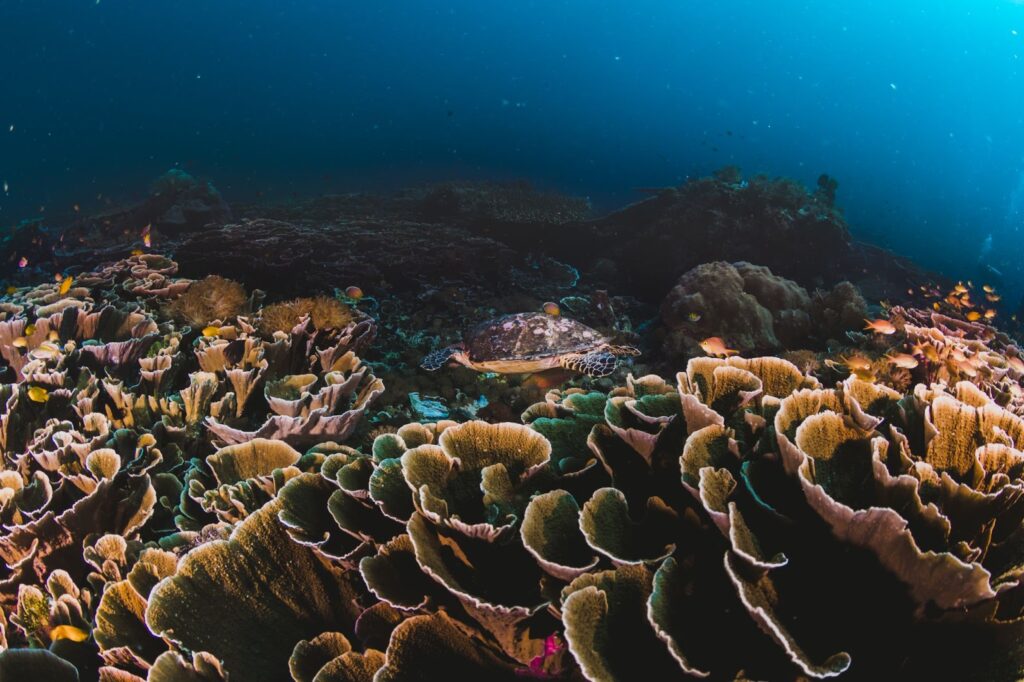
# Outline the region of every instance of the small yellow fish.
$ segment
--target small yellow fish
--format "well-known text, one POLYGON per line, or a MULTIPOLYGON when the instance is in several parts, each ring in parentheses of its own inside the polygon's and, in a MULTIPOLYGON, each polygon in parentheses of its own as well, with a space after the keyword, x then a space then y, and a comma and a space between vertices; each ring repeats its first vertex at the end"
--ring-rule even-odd
POLYGON ((698 312, 691 312, 687 315, 690 322, 698 322, 702 319, 702 315, 698 312))
POLYGON ((727 348, 723 339, 719 337, 709 337, 700 342, 700 346, 703 351, 709 355, 717 357, 727 357, 738 354, 737 350, 727 348))
POLYGON ((36 325, 31 323, 24 328, 24 335, 29 336, 33 335, 36 331, 36 325))
POLYGON ((213 325, 205 327, 202 331, 202 335, 207 338, 214 337, 218 335, 220 331, 220 327, 213 325))
POLYGON ((879 334, 888 335, 894 334, 896 330, 895 326, 887 320, 881 319, 874 320, 865 320, 867 324, 864 329, 872 331, 879 334))
POLYGON ((50 635, 52 641, 67 639, 73 642, 82 642, 88 639, 90 635, 89 632, 77 627, 69 625, 59 625, 52 629, 50 635))
POLYGON ((983 286, 983 290, 987 293, 994 293, 994 290, 995 291, 993 287, 987 284, 986 284, 984 285, 983 286))
POLYGON ((59 293, 62 295, 66 295, 70 289, 73 282, 73 278, 69 276, 62 279, 59 288, 59 293))
POLYGON ((996 309, 987 309, 984 314, 984 318, 987 320, 990 320, 996 317, 997 313, 996 309))
POLYGON ((965 294, 969 291, 962 283, 958 283, 953 289, 953 293, 958 294, 965 294))
POLYGON ((41 344, 35 349, 32 352, 33 356, 49 358, 56 357, 60 352, 60 348, 54 343, 48 341, 41 344))
POLYGON ((152 244, 152 242, 151 235, 147 233, 143 237, 143 243, 146 248, 150 248, 152 244))
POLYGON ((20 348, 26 348, 28 345, 28 339, 24 336, 15 338, 12 342, 12 346, 20 348))
POLYGON ((59 338, 59 334, 56 330, 52 330, 48 333, 47 337, 49 341, 58 341, 60 337, 59 338))
POLYGON ((977 321, 981 319, 982 315, 980 312, 972 310, 966 314, 966 319, 969 321, 977 321))
POLYGON ((144 254, 145 252, 141 249, 136 248, 131 251, 131 255, 134 256, 139 256, 144 254))
POLYGON ((49 394, 47 390, 38 386, 34 386, 27 389, 27 395, 33 402, 44 403, 49 399, 49 394))
POLYGON ((17 292, 17 287, 13 286, 14 285, 10 285, 6 287, 6 294, 11 295, 17 292))
POLYGON ((560 308, 558 304, 554 302, 549 302, 544 303, 542 307, 544 313, 553 316, 560 316, 560 308))
POLYGON ((997 302, 1001 300, 1001 296, 997 294, 993 293, 988 293, 990 294, 986 294, 986 299, 990 302, 997 302))

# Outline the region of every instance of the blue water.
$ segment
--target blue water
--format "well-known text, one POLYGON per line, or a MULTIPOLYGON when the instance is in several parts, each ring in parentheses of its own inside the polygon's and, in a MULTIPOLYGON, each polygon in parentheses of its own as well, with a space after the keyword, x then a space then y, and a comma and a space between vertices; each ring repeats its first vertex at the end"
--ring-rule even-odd
POLYGON ((0 196, 0 224, 9 225, 46 207, 48 216, 142 194, 148 181, 174 165, 214 181, 230 201, 392 186, 456 177, 528 178, 540 185, 586 195, 604 209, 636 199, 635 186, 676 184, 726 164, 812 182, 824 171, 840 180, 839 199, 857 236, 879 242, 955 276, 972 276, 985 235, 993 234, 991 262, 1019 286, 1024 282, 1017 255, 1024 246, 1024 85, 1019 68, 1024 50, 1024 4, 1007 0, 735 1, 419 1, 145 0, 0 0, 0 178, 10 189, 0 196))

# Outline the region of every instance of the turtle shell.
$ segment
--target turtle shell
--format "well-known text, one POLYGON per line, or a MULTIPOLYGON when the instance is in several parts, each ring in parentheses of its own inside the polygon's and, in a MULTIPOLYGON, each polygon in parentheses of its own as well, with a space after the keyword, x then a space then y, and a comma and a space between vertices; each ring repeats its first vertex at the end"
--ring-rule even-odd
POLYGON ((502 316, 477 325, 466 335, 464 343, 471 360, 478 362, 526 360, 544 357, 551 357, 569 353, 587 352, 607 343, 607 339, 594 329, 574 320, 542 313, 522 313, 502 316))

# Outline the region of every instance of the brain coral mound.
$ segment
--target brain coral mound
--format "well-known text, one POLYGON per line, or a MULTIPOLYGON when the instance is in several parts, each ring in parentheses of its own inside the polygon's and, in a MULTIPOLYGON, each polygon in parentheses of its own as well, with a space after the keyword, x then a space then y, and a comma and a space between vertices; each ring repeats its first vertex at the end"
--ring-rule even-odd
POLYGON ((667 357, 683 359, 700 353, 699 344, 702 339, 715 336, 723 338, 733 348, 743 353, 771 351, 817 344, 845 330, 859 328, 866 313, 866 305, 854 286, 841 282, 830 292, 811 295, 795 282, 772 274, 767 268, 745 262, 729 263, 718 261, 700 265, 683 274, 661 304, 661 316, 666 332, 663 349, 667 357))

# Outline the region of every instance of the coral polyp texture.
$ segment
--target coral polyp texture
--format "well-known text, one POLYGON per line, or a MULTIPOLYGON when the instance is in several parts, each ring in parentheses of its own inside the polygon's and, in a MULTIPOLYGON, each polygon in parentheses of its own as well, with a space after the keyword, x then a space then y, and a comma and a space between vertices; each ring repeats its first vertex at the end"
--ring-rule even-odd
MULTIPOLYGON (((987 324, 931 310, 893 308, 867 332, 851 332, 843 353, 784 357, 696 357, 666 336, 672 359, 691 354, 671 375, 617 373, 531 389, 538 400, 499 418, 412 418, 382 399, 393 376, 374 354, 378 323, 363 301, 322 296, 261 305, 263 294, 222 278, 182 279, 169 257, 137 255, 77 275, 69 288, 50 283, 9 289, 0 302, 1 384, 0 559, 0 679, 143 681, 521 680, 824 679, 1014 679, 1024 673, 1024 400, 1019 389, 1024 363, 1013 340, 987 324)), ((682 339, 694 311, 721 325, 746 320, 744 349, 787 347, 802 334, 842 334, 865 304, 843 285, 814 295, 749 263, 712 263, 685 275, 663 310, 682 339), (729 283, 736 310, 729 310, 710 281, 729 283)), ((596 337, 557 352, 589 352, 607 341, 596 337)), ((546 329, 560 319, 536 312, 546 329)))

